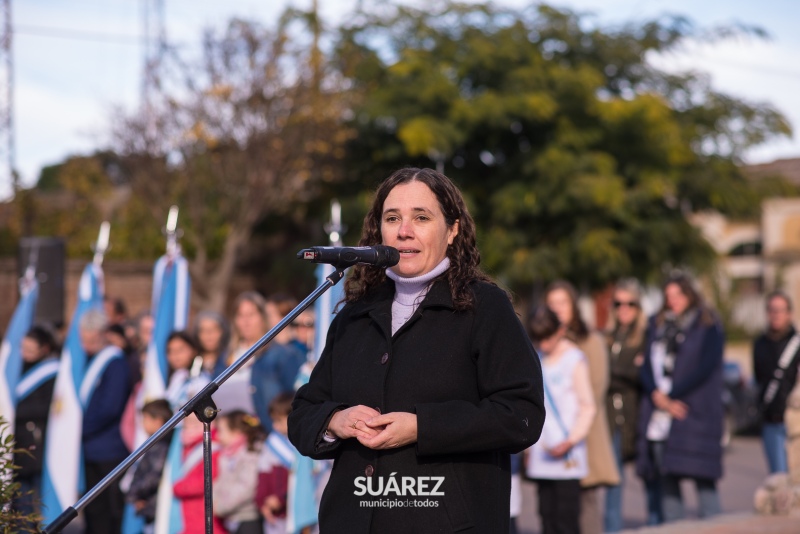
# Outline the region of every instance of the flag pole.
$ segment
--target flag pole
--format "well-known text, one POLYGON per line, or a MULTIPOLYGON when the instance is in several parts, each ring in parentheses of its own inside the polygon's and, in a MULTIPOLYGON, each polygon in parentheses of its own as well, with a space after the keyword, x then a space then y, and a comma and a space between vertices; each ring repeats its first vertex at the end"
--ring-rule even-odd
POLYGON ((342 225, 341 218, 341 205, 335 198, 331 203, 331 221, 324 226, 324 228, 329 237, 330 245, 338 247, 342 246, 342 234, 346 231, 346 227, 342 225))
POLYGON ((32 285, 36 278, 36 272, 38 263, 39 245, 37 240, 32 245, 29 255, 28 263, 21 279, 20 277, 19 284, 20 294, 23 294, 23 291, 32 285))
POLYGON ((101 267, 103 262, 105 253, 109 250, 109 244, 110 224, 107 220, 101 223, 101 224, 97 240, 92 248, 94 252, 93 262, 97 267, 101 267))
POLYGON ((177 228, 177 225, 179 210, 178 206, 174 205, 170 207, 170 208, 166 225, 164 229, 164 232, 166 236, 166 253, 169 259, 173 259, 180 251, 180 246, 177 239, 180 237, 180 232, 177 228))

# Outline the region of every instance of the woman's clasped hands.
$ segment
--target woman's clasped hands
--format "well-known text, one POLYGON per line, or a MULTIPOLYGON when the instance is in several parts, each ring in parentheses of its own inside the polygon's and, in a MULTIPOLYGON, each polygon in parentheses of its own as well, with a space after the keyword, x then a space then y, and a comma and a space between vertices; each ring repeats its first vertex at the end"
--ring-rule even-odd
POLYGON ((331 418, 328 427, 328 432, 340 439, 356 438, 363 445, 372 449, 391 449, 400 447, 417 442, 417 418, 415 414, 404 412, 396 412, 381 414, 378 410, 363 405, 359 405, 335 412, 331 418))

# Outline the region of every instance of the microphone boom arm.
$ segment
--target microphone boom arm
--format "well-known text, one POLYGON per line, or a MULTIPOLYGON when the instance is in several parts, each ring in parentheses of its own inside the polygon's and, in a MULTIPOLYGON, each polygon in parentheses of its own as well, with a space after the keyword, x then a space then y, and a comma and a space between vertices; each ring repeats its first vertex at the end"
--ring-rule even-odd
POLYGON ((119 478, 158 441, 181 423, 183 419, 194 413, 204 425, 204 467, 206 518, 206 534, 212 534, 211 478, 210 431, 206 431, 218 411, 211 396, 217 389, 290 324, 308 307, 330 288, 342 280, 346 267, 338 267, 320 285, 252 346, 236 361, 180 408, 167 422, 73 505, 67 508, 52 522, 42 530, 42 534, 51 534, 60 532, 93 500, 119 478))

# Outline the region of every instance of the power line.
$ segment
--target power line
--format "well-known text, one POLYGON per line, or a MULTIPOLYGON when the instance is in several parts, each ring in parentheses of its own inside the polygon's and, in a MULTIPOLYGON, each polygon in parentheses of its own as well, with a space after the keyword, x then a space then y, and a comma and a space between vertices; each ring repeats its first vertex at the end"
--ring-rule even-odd
POLYGON ((141 45, 143 38, 141 35, 130 35, 88 31, 54 27, 20 25, 16 25, 13 31, 14 34, 27 35, 42 37, 46 37, 107 43, 112 42, 120 44, 141 45))

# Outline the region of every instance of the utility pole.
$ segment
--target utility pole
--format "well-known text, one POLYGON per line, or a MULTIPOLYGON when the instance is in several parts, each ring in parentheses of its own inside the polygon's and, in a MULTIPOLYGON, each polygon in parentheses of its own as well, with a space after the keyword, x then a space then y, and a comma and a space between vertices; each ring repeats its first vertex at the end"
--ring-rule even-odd
POLYGON ((161 88, 160 69, 166 47, 166 32, 164 0, 143 0, 143 26, 142 37, 144 69, 142 83, 141 105, 148 125, 148 138, 153 139, 155 135, 155 119, 153 107, 155 95, 161 88))
POLYGON ((2 0, 0 7, 2 11, 2 23, 0 37, 0 174, 5 182, 10 184, 15 195, 19 188, 18 175, 16 171, 13 111, 13 56, 12 51, 13 33, 11 0, 2 0))

